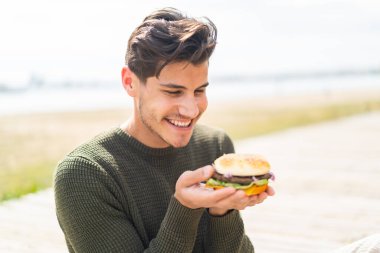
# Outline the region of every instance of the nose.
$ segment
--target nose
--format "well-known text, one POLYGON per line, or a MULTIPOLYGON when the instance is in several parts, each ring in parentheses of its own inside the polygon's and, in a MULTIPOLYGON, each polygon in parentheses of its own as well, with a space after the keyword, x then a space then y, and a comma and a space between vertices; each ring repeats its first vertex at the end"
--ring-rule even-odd
POLYGON ((181 116, 186 118, 190 118, 192 119, 197 117, 200 111, 198 105, 198 103, 195 97, 185 97, 187 98, 183 98, 180 104, 178 109, 181 116))

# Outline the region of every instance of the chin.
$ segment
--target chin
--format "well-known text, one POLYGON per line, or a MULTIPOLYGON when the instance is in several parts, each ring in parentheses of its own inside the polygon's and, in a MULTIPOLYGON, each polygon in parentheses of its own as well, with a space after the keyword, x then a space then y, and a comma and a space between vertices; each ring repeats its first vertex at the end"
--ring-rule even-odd
POLYGON ((171 144, 171 146, 173 146, 175 148, 180 148, 184 147, 188 145, 189 141, 184 141, 180 142, 176 142, 171 144))
POLYGON ((161 137, 166 143, 175 148, 179 148, 187 146, 190 141, 193 134, 194 129, 193 125, 185 129, 174 128, 174 131, 172 125, 168 125, 171 127, 165 129, 165 133, 163 130, 161 137))
POLYGON ((177 140, 170 142, 168 143, 175 148, 179 148, 187 146, 190 141, 191 137, 191 136, 189 137, 179 139, 181 140, 177 140))

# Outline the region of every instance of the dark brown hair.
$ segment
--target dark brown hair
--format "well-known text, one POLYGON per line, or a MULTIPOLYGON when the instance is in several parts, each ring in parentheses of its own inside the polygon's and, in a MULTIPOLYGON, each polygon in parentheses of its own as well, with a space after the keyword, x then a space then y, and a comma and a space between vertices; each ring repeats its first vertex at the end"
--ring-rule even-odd
POLYGON ((212 54, 216 45, 217 34, 217 30, 212 21, 207 18, 199 19, 189 18, 174 8, 165 8, 152 13, 144 19, 141 25, 137 27, 131 35, 128 43, 128 47, 125 59, 126 63, 133 73, 135 73, 141 81, 145 83, 147 78, 153 76, 158 77, 161 71, 167 64, 177 62, 186 61, 195 65, 205 62, 212 54))

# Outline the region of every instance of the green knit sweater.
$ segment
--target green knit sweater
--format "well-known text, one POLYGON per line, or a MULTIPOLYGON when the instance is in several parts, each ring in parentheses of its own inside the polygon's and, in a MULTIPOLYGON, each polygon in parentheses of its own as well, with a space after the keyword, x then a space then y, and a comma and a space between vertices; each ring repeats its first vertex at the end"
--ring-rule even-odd
POLYGON ((182 148, 151 148, 144 145, 118 128, 113 129, 96 137, 70 153, 57 167, 54 186, 57 216, 70 252, 160 252, 164 253, 211 252, 253 252, 253 246, 245 234, 242 220, 238 211, 233 211, 222 217, 214 217, 208 214, 207 209, 190 209, 180 204, 173 196, 177 179, 185 170, 193 170, 211 164, 218 157, 224 153, 234 152, 233 144, 224 132, 204 126, 197 126, 188 145, 182 148))

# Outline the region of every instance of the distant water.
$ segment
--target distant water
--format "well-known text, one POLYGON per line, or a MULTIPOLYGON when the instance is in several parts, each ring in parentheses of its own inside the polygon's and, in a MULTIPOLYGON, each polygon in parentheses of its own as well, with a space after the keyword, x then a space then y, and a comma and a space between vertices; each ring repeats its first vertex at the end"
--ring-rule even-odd
POLYGON ((255 99, 256 97, 323 92, 362 88, 380 88, 380 58, 379 54, 380 36, 380 2, 371 0, 330 0, 326 1, 314 0, 303 1, 285 0, 254 1, 236 0, 232 2, 211 0, 179 1, 148 0, 137 1, 132 5, 126 0, 104 1, 95 1, 88 12, 88 0, 67 1, 58 5, 53 1, 21 1, 10 1, 0 9, 0 23, 9 23, 2 31, 0 54, 0 115, 51 111, 88 110, 102 108, 131 107, 132 102, 119 83, 102 84, 95 87, 69 88, 52 88, 56 82, 78 82, 92 80, 102 80, 120 75, 120 68, 124 62, 124 55, 128 36, 141 21, 143 17, 155 9, 170 5, 186 12, 191 16, 208 16, 218 26, 218 45, 211 59, 210 72, 209 102, 238 100, 245 98, 255 99), (44 88, 28 90, 24 92, 1 92, 2 88, 23 86, 33 82, 45 84, 44 88), (276 73, 295 73, 299 76, 287 75, 279 75, 276 73), (255 77, 249 75, 264 75, 268 74, 273 76, 255 77), (221 78, 212 77, 212 72, 221 78), (23 41, 28 37, 27 44, 23 41))
MULTIPOLYGON (((21 92, 0 92, 0 115, 25 114, 37 112, 47 112, 70 111, 116 108, 131 108, 133 99, 129 97, 120 84, 115 83, 114 85, 94 87, 86 87, 76 88, 72 87, 64 88, 44 88, 28 90, 21 92)), ((247 98, 254 99, 258 97, 272 97, 301 94, 318 93, 323 93, 331 91, 362 89, 374 89, 375 93, 380 91, 380 75, 369 75, 367 76, 343 76, 323 78, 306 79, 274 80, 258 80, 246 78, 235 78, 222 79, 220 78, 210 79, 211 83, 207 90, 207 94, 209 99, 209 103, 224 101, 226 102, 242 100, 247 98)))

